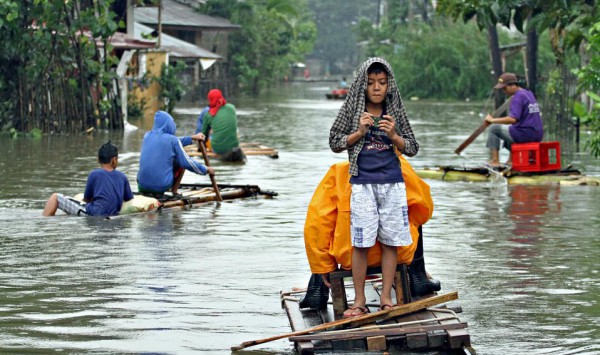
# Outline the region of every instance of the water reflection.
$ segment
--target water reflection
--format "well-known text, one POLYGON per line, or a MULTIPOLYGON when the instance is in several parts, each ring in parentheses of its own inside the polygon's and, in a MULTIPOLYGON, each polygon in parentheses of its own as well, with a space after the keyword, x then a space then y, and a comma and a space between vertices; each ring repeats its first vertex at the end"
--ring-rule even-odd
POLYGON ((561 202, 559 197, 560 189, 560 185, 539 185, 535 186, 519 185, 515 185, 510 187, 510 205, 508 209, 508 213, 511 218, 514 227, 512 231, 515 237, 512 241, 519 241, 536 240, 543 236, 541 234, 544 226, 544 216, 548 213, 559 214, 561 209, 561 202))

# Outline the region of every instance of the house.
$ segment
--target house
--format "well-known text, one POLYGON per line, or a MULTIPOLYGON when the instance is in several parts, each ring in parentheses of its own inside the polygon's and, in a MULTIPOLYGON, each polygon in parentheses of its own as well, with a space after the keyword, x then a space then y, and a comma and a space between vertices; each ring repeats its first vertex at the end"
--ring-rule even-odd
POLYGON ((135 22, 149 27, 161 35, 159 49, 170 49, 172 54, 168 61, 185 60, 188 65, 187 78, 194 89, 189 91, 188 99, 195 101, 206 97, 207 91, 214 87, 221 88, 227 96, 229 90, 227 77, 228 67, 228 34, 239 29, 239 25, 231 24, 227 19, 208 16, 198 12, 190 5, 199 1, 187 0, 188 4, 173 0, 161 0, 161 7, 136 7, 134 11, 135 22), (191 60, 184 52, 193 49, 183 43, 192 44, 202 49, 203 54, 195 50, 193 51, 199 55, 198 60, 191 60), (185 42, 176 42, 171 39, 163 44, 163 37, 167 35, 185 42))

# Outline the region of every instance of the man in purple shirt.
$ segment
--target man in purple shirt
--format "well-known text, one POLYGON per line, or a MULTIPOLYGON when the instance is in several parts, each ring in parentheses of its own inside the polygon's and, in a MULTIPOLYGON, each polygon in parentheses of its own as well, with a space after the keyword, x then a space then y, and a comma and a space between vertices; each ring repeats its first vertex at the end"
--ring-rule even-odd
POLYGON ((495 167, 500 166, 499 158, 500 140, 504 141, 504 147, 510 151, 511 143, 541 142, 543 137, 543 128, 539 106, 533 93, 519 86, 516 75, 512 73, 504 73, 499 77, 497 85, 494 86, 495 89, 502 89, 507 95, 512 97, 508 114, 506 117, 494 118, 489 114, 484 118, 487 122, 491 123, 486 146, 491 152, 491 158, 488 165, 495 167))

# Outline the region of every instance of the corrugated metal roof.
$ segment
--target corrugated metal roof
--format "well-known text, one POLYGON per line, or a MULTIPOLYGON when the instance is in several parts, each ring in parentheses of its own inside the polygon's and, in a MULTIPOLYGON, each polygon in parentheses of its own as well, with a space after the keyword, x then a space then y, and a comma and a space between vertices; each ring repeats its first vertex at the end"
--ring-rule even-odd
MULTIPOLYGON (((159 49, 168 50, 171 56, 178 58, 190 58, 207 59, 222 60, 221 56, 198 46, 163 33, 161 34, 161 45, 159 49)), ((141 34, 149 34, 156 31, 152 28, 136 22, 134 25, 135 37, 137 39, 145 38, 141 34)))
MULTIPOLYGON (((146 49, 155 48, 156 42, 154 41, 138 38, 131 37, 124 33, 119 32, 115 32, 110 38, 110 43, 114 48, 123 49, 146 49)), ((97 39, 96 42, 101 48, 103 45, 102 39, 97 39)))
MULTIPOLYGON (((233 31, 239 29, 241 26, 232 24, 226 19, 217 17, 213 17, 198 13, 192 7, 170 0, 162 0, 161 22, 163 26, 168 27, 172 26, 177 27, 187 27, 208 30, 233 31)), ((134 10, 135 21, 140 23, 152 25, 158 25, 158 7, 136 7, 134 10)))

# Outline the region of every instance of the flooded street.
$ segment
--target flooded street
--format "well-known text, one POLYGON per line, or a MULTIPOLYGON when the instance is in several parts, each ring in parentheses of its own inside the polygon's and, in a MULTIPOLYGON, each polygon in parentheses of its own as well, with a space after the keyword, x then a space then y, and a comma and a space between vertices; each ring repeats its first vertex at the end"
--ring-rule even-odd
MULTIPOLYGON (((291 83, 260 99, 231 100, 237 106, 241 142, 257 142, 279 150, 279 159, 250 155, 245 166, 212 161, 218 183, 253 184, 280 194, 273 199, 247 199, 190 209, 106 219, 66 217, 41 218, 43 206, 53 191, 73 196, 83 191, 88 173, 96 167, 97 148, 109 139, 119 147, 119 169, 127 175, 134 191, 142 137, 152 123, 130 122, 141 129, 126 132, 11 139, 0 137, 0 292, 0 352, 127 353, 229 353, 229 348, 242 342, 291 332, 288 320, 279 303, 279 291, 307 285, 310 273, 304 250, 303 227, 307 206, 316 186, 331 164, 348 158, 346 153, 336 154, 329 150, 327 134, 342 101, 325 100, 326 84, 291 83)), ((473 346, 480 354, 532 353, 539 354, 599 354, 600 344, 600 186, 508 186, 502 181, 475 183, 429 181, 435 206, 433 218, 423 227, 427 270, 442 282, 442 292, 458 291, 463 321, 468 322, 473 346)), ((473 163, 453 152, 481 123, 480 112, 486 103, 434 103, 406 102, 408 115, 422 151, 408 161, 416 168, 473 163)), ((201 105, 179 105, 174 114, 179 135, 192 133, 201 105)), ((600 175, 600 161, 583 154, 563 158, 588 175, 600 175)), ((249 348, 274 353, 292 353, 292 343, 284 339, 249 348)), ((475 163, 486 160, 484 134, 464 151, 475 163)), ((209 178, 187 173, 183 183, 210 183, 209 178)))

